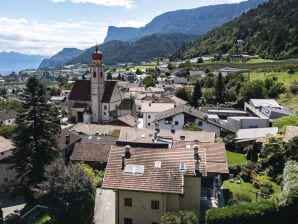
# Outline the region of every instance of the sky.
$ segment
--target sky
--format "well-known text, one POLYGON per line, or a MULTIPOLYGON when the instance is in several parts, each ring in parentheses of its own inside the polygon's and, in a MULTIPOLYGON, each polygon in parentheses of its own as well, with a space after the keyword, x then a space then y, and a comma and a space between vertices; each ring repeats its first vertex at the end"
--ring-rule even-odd
POLYGON ((50 56, 67 47, 75 47, 81 49, 85 49, 94 45, 102 43, 106 35, 109 25, 123 27, 127 26, 132 27, 141 27, 145 25, 155 17, 165 12, 183 9, 187 9, 210 5, 228 3, 236 3, 244 0, 0 0, 0 52, 5 51, 13 51, 28 54, 37 54, 46 56, 50 56))

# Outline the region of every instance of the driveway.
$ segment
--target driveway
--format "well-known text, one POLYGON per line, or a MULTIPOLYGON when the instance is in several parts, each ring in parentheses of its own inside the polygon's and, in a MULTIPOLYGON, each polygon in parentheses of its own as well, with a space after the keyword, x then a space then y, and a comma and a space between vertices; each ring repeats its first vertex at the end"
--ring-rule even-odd
POLYGON ((115 224, 115 192, 112 191, 114 190, 103 190, 105 189, 98 188, 96 192, 95 206, 94 215, 94 223, 97 224, 115 224))

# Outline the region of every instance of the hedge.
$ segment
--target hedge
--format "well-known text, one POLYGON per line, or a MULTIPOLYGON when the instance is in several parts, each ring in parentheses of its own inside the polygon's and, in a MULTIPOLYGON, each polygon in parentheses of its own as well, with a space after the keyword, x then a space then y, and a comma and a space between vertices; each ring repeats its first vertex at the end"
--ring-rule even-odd
POLYGON ((270 201, 259 201, 261 202, 247 203, 241 203, 230 206, 224 207, 219 209, 215 208, 209 209, 207 212, 207 220, 206 218, 208 224, 229 224, 233 223, 242 224, 262 224, 266 223, 275 224, 279 223, 278 218, 276 214, 276 207, 274 203, 270 201))

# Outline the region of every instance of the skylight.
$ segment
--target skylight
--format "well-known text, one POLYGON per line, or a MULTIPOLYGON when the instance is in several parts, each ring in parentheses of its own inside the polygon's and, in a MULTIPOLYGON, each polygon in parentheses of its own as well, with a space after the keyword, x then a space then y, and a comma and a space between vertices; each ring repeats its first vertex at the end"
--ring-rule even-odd
POLYGON ((144 172, 144 165, 126 165, 124 171, 125 173, 138 174, 143 174, 144 172))
POLYGON ((154 168, 159 168, 160 170, 161 166, 161 161, 155 161, 154 168))
POLYGON ((186 169, 186 167, 185 163, 181 162, 183 163, 180 163, 179 167, 180 171, 185 171, 186 169))

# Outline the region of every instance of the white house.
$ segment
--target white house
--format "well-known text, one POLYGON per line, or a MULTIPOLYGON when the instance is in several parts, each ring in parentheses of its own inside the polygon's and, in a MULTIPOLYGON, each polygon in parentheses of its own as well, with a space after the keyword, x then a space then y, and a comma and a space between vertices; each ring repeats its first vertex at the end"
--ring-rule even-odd
POLYGON ((15 122, 15 120, 17 116, 17 111, 13 110, 9 110, 5 111, 0 111, 0 126, 3 125, 13 125, 15 122))
POLYGON ((219 123, 209 119, 207 115, 199 111, 198 110, 187 105, 180 105, 175 107, 174 107, 164 111, 157 114, 154 121, 156 125, 154 126, 160 129, 165 129, 170 130, 172 129, 177 130, 181 130, 190 123, 195 123, 200 130, 215 132, 217 137, 221 136, 225 133, 236 133, 236 128, 231 127, 224 123, 219 123))
POLYGON ((173 103, 153 103, 150 102, 142 104, 141 112, 143 115, 143 127, 145 128, 152 127, 154 128, 153 122, 155 121, 155 117, 160 113, 169 109, 174 108, 175 104, 173 103))

